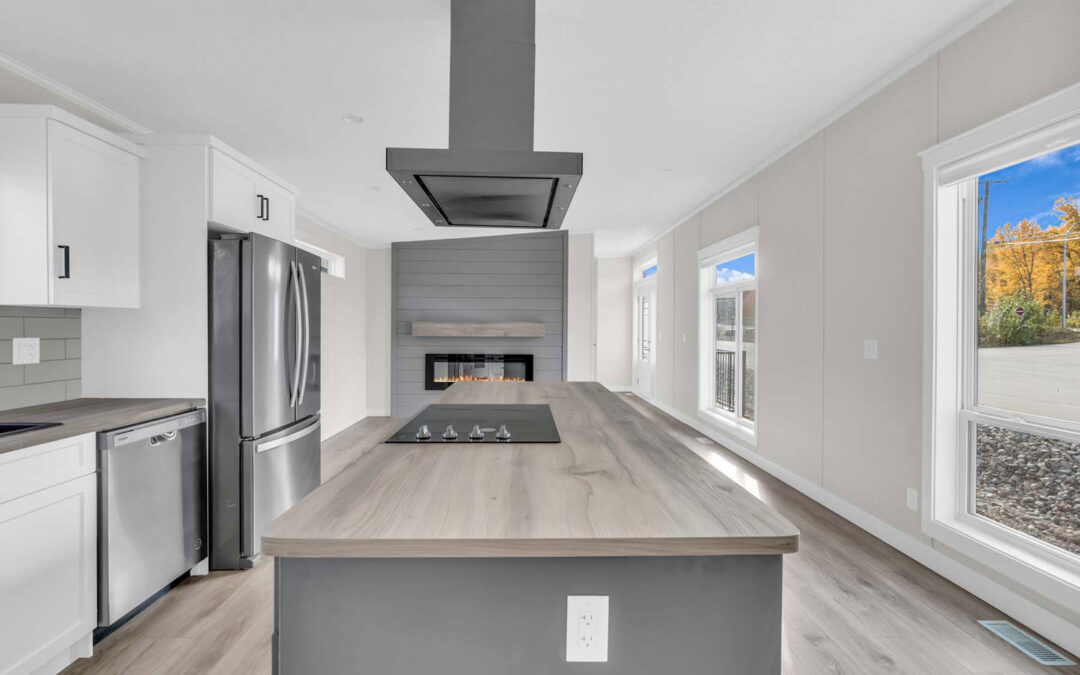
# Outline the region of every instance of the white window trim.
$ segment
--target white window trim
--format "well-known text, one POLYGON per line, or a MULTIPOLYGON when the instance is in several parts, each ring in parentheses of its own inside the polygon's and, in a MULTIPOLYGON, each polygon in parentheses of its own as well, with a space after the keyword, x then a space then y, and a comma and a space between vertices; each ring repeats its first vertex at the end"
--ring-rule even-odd
POLYGON ((1064 90, 921 153, 924 172, 924 302, 923 481, 922 526, 924 533, 982 564, 1065 606, 1080 606, 1080 566, 1075 557, 1045 543, 970 512, 973 501, 969 429, 973 421, 1080 442, 1080 428, 1057 422, 1050 429, 1042 418, 973 405, 975 337, 973 306, 974 283, 969 273, 975 257, 965 232, 970 230, 962 199, 975 204, 970 179, 1080 141, 1080 84, 1064 90))
MULTIPOLYGON (((742 385, 738 386, 736 411, 732 413, 716 410, 714 404, 714 379, 713 366, 715 297, 720 294, 739 293, 748 289, 756 289, 757 325, 760 326, 761 293, 759 288, 760 264, 758 245, 759 227, 755 226, 704 248, 698 251, 699 277, 699 294, 698 419, 720 433, 729 435, 745 446, 755 450, 757 443, 757 421, 760 415, 760 331, 755 337, 755 409, 754 420, 746 420, 738 414, 741 409, 742 385), (715 264, 723 260, 730 260, 751 253, 755 254, 755 280, 728 284, 718 288, 715 284, 715 264)), ((742 333, 742 317, 739 311, 737 334, 742 333)))

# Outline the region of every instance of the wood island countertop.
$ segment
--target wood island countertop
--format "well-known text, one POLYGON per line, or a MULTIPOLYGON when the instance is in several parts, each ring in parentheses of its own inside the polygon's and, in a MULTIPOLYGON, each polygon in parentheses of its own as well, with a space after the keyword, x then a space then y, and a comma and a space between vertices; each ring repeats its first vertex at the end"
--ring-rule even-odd
POLYGON ((619 397, 597 383, 455 383, 440 396, 438 403, 549 403, 563 442, 556 444, 387 444, 382 442, 408 420, 394 419, 365 440, 358 459, 276 520, 262 540, 264 553, 272 556, 358 558, 705 556, 792 553, 798 549, 798 530, 793 524, 643 417, 619 397))

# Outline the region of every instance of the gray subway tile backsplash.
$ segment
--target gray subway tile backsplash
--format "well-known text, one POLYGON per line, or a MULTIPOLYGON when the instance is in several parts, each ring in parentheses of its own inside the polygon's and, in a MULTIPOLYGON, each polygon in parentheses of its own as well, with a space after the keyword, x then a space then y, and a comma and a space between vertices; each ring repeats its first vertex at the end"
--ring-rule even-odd
POLYGON ((0 306, 0 410, 16 408, 81 397, 81 310, 63 308, 0 306), (40 337, 41 363, 28 365, 12 365, 12 341, 13 337, 40 337))

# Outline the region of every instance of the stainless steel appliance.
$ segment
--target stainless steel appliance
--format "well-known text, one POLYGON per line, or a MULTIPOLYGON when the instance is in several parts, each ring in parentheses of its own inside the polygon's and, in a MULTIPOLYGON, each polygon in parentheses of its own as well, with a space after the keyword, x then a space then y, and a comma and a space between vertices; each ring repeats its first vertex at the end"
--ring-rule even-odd
POLYGON ((271 521, 320 484, 320 259, 315 255, 259 234, 243 235, 221 235, 210 241, 210 437, 211 537, 210 564, 213 569, 240 569, 254 566, 261 556, 260 536, 271 521))
POLYGON ((549 406, 545 404, 435 404, 427 407, 390 437, 386 443, 559 443, 561 440, 549 406))
POLYGON ((206 411, 200 409, 98 434, 99 525, 98 540, 98 622, 103 628, 112 625, 207 557, 207 483, 206 411))

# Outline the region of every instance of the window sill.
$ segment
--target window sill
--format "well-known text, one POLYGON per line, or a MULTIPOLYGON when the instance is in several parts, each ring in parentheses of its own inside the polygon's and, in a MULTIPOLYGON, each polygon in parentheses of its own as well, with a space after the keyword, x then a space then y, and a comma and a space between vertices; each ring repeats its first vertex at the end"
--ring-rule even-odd
POLYGON ((1067 607, 1080 606, 1080 571, 1073 565, 1066 564, 1051 553, 1040 554, 1033 549, 1031 542, 1021 535, 1012 535, 1007 528, 970 516, 947 519, 929 519, 924 529, 932 538, 950 548, 1029 588, 1046 598, 1067 607))
POLYGON ((698 409, 698 419, 717 432, 730 436, 749 449, 756 450, 756 430, 752 424, 740 422, 733 417, 706 409, 698 409))

